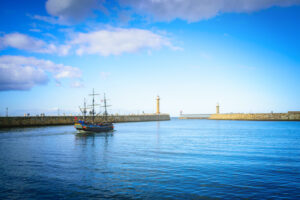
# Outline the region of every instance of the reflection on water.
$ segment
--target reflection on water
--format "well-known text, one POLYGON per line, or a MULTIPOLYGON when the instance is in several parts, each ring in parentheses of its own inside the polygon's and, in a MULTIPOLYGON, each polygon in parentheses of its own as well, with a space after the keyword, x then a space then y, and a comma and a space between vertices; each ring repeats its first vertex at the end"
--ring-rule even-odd
POLYGON ((229 199, 278 199, 282 198, 291 199, 300 199, 300 193, 300 122, 262 122, 195 120, 174 120, 170 121, 115 124, 115 132, 103 133, 91 133, 87 134, 77 133, 73 126, 44 127, 20 129, 10 129, 0 130, 0 199, 137 199, 208 199, 212 198, 229 199))
POLYGON ((106 137, 111 137, 115 134, 111 131, 109 132, 104 132, 96 133, 90 132, 86 133, 82 132, 76 132, 76 136, 75 138, 77 139, 88 138, 103 137, 108 138, 106 137))
POLYGON ((113 137, 114 134, 113 131, 109 131, 111 132, 103 132, 99 133, 87 132, 88 133, 82 132, 76 132, 76 138, 75 136, 76 144, 87 144, 89 143, 94 145, 95 139, 96 137, 100 137, 105 138, 105 145, 107 145, 109 141, 109 137, 113 137))

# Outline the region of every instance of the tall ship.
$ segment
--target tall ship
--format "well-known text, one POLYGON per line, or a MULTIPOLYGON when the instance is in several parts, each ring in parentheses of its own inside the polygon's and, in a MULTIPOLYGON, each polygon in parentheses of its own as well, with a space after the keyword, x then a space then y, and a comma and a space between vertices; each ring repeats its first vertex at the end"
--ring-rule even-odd
POLYGON ((93 88, 93 93, 89 95, 92 96, 92 102, 90 114, 91 116, 91 121, 88 120, 86 116, 87 112, 87 109, 85 99, 84 102, 84 107, 80 109, 83 114, 83 120, 77 120, 79 119, 75 118, 76 121, 74 127, 80 132, 92 132, 92 133, 113 131, 114 129, 114 127, 111 119, 110 121, 108 117, 107 107, 108 107, 106 98, 104 93, 104 100, 103 98, 104 106, 104 112, 102 118, 101 116, 101 121, 96 123, 95 120, 95 114, 96 114, 95 110, 95 106, 99 105, 97 104, 95 104, 95 96, 100 94, 95 94, 94 90, 93 88))

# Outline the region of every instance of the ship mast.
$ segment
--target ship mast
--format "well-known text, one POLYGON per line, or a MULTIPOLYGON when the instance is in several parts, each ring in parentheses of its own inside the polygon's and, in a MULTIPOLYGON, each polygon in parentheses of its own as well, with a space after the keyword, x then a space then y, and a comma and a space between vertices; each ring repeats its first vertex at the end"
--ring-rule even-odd
POLYGON ((93 96, 92 105, 92 112, 91 110, 92 114, 92 123, 94 123, 95 113, 95 106, 99 104, 95 104, 95 101, 94 96, 98 95, 100 94, 95 94, 94 90, 93 88, 93 93, 89 95, 92 96, 93 96))
POLYGON ((84 107, 82 108, 79 107, 81 112, 83 113, 83 120, 85 120, 87 111, 86 103, 86 99, 84 97, 84 107))
POLYGON ((107 100, 104 92, 104 97, 103 102, 104 100, 104 106, 103 106, 105 110, 104 112, 104 116, 105 120, 107 120, 108 112, 107 111, 107 107, 111 106, 109 105, 107 105, 107 100))

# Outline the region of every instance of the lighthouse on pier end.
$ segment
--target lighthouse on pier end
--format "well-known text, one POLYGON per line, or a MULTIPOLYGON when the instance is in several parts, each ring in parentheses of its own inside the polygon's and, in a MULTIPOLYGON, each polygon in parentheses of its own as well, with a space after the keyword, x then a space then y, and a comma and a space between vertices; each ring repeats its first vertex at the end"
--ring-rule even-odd
POLYGON ((160 114, 160 100, 159 96, 157 96, 156 101, 156 114, 160 114))
POLYGON ((217 103, 216 108, 216 114, 220 114, 220 112, 219 107, 220 109, 219 103, 217 103))

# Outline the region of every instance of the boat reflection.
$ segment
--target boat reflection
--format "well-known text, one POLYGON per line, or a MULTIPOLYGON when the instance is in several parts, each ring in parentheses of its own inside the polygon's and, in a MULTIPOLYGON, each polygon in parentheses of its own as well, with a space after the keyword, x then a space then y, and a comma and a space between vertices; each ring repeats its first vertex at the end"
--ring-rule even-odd
POLYGON ((110 137, 114 135, 113 132, 115 131, 111 131, 107 132, 103 132, 99 133, 93 132, 76 132, 76 139, 79 139, 91 137, 110 137))
POLYGON ((84 133, 77 132, 75 135, 76 144, 90 144, 94 145, 95 144, 95 140, 100 140, 100 141, 104 139, 105 142, 107 143, 114 134, 113 135, 113 131, 109 131, 111 132, 92 133, 94 132, 84 133))

